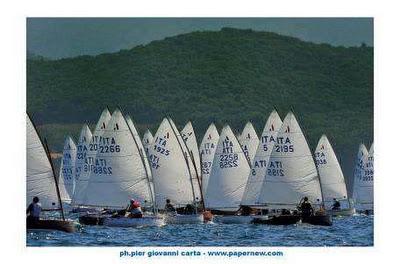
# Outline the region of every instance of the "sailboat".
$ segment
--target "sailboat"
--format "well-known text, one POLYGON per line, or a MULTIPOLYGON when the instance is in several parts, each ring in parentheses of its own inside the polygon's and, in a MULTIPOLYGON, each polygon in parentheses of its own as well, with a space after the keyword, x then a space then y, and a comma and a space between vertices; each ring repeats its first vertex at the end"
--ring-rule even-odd
POLYGON ((148 129, 147 129, 143 136, 142 143, 145 150, 146 155, 148 158, 149 148, 150 148, 152 144, 154 139, 152 134, 150 130, 148 129))
MULTIPOLYGON (((88 191, 87 187, 91 171, 96 167, 94 163, 96 154, 99 147, 99 143, 102 139, 102 135, 111 117, 110 111, 106 108, 103 111, 98 121, 95 129, 90 140, 88 145, 87 143, 87 149, 85 153, 85 157, 82 159, 83 163, 80 169, 79 173, 76 177, 76 186, 73 199, 73 206, 82 208, 79 210, 86 210, 87 206, 83 200, 85 196, 88 191)), ((92 208, 93 210, 98 208, 92 208)))
MULTIPOLYGON (((133 123, 129 117, 129 124, 118 108, 112 115, 98 143, 98 149, 94 162, 95 166, 90 175, 87 187, 88 191, 83 200, 83 204, 98 208, 104 208, 116 210, 123 210, 131 199, 140 202, 143 208, 155 212, 154 198, 149 167, 145 165, 147 161, 144 155, 144 150, 133 123)), ((152 214, 145 214, 143 218, 131 218, 123 216, 118 217, 104 216, 100 217, 99 223, 108 226, 130 227, 141 226, 159 226, 164 224, 163 219, 152 214)), ((80 216, 81 222, 87 222, 88 218, 93 217, 93 215, 80 216)))
POLYGON ((295 213, 297 211, 299 203, 304 197, 308 197, 309 202, 315 207, 320 205, 322 198, 321 187, 318 172, 312 155, 306 140, 298 123, 293 113, 289 112, 286 116, 279 131, 268 162, 267 173, 262 186, 258 200, 258 204, 263 205, 270 210, 274 210, 279 213, 275 215, 270 215, 265 219, 255 218, 253 223, 278 224, 293 224, 302 221, 312 224, 325 225, 332 225, 331 217, 325 214, 317 215, 315 214, 309 217, 303 217, 295 213))
POLYGON ((75 172, 75 165, 77 150, 76 146, 72 138, 69 135, 65 140, 59 175, 59 186, 61 197, 62 202, 70 204, 73 196, 75 185, 74 170, 75 172))
POLYGON ((205 201, 207 199, 206 195, 206 191, 211 170, 215 153, 219 138, 219 134, 216 126, 212 123, 208 128, 204 136, 200 145, 200 149, 201 171, 201 185, 202 191, 205 197, 204 196, 205 201))
POLYGON ((44 212, 45 210, 54 211, 61 211, 61 220, 53 219, 41 219, 37 221, 31 221, 27 220, 27 229, 46 229, 63 231, 68 232, 74 232, 76 229, 76 225, 73 221, 65 220, 58 183, 54 172, 54 168, 52 163, 47 145, 43 144, 33 123, 28 115, 26 120, 27 130, 27 196, 27 205, 31 202, 34 197, 38 197, 44 212))
POLYGON ((257 134, 251 122, 247 122, 239 138, 238 139, 241 146, 250 164, 252 164, 254 158, 259 144, 259 139, 257 134))
POLYGON ((252 208, 263 208, 258 204, 258 200, 267 170, 268 161, 272 151, 274 145, 277 139, 277 135, 282 123, 281 119, 278 113, 274 109, 269 116, 264 127, 256 153, 252 164, 251 169, 241 203, 242 206, 248 206, 252 208))
POLYGON ((87 153, 92 136, 90 129, 87 124, 84 124, 81 130, 78 142, 77 143, 77 150, 75 162, 74 167, 74 171, 73 175, 75 184, 75 186, 72 198, 71 204, 74 208, 71 212, 78 212, 82 209, 86 212, 87 208, 79 208, 75 205, 77 204, 76 200, 77 196, 76 193, 85 187, 82 185, 87 183, 79 180, 83 170, 87 153))
POLYGON ((314 154, 317 167, 320 177, 322 192, 324 200, 324 203, 327 208, 331 208, 334 204, 335 200, 341 203, 341 208, 334 210, 327 210, 328 213, 335 216, 350 216, 354 214, 355 210, 349 200, 345 181, 340 165, 337 159, 334 151, 326 135, 322 135, 315 150, 314 154))
POLYGON ((197 193, 200 193, 198 180, 192 173, 196 173, 185 144, 174 123, 170 118, 164 118, 157 131, 154 137, 153 147, 149 151, 149 159, 152 170, 154 185, 156 205, 158 210, 163 211, 166 200, 169 199, 176 207, 178 213, 173 215, 166 215, 166 223, 199 223, 203 222, 203 216, 194 212, 188 212, 184 214, 186 208, 199 206, 200 198, 197 193))
POLYGON ((369 153, 364 144, 361 144, 358 152, 354 174, 353 193, 353 199, 355 203, 356 210, 363 213, 369 214, 373 214, 373 176, 374 172, 373 167, 373 143, 369 151, 369 153))
POLYGON ((229 126, 227 124, 222 130, 215 153, 206 193, 205 207, 212 210, 213 214, 220 215, 220 217, 216 216, 214 220, 222 222, 229 222, 236 221, 236 215, 239 209, 243 194, 250 170, 250 166, 247 158, 237 139, 229 126), (228 217, 229 215, 235 217, 228 217))

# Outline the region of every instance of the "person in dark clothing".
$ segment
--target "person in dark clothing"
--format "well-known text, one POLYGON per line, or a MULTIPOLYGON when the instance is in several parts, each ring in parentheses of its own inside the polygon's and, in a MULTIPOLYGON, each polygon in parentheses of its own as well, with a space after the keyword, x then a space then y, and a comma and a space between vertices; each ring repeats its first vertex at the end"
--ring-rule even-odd
POLYGON ((176 213, 176 209, 175 208, 171 203, 170 199, 166 199, 166 203, 165 208, 166 213, 176 213))
POLYGON ((240 211, 239 209, 239 214, 243 216, 248 216, 250 215, 252 211, 251 207, 247 206, 241 206, 240 211))
POLYGON ((184 210, 184 214, 188 215, 195 214, 196 212, 195 207, 191 204, 187 204, 184 210))
POLYGON ((302 216, 311 216, 313 214, 314 210, 311 204, 308 200, 308 197, 304 197, 302 202, 301 203, 300 208, 302 216))
POLYGON ((26 211, 27 217, 27 221, 34 222, 40 221, 39 220, 40 214, 42 210, 41 204, 39 202, 39 198, 35 196, 33 199, 32 203, 30 204, 29 205, 26 211))
POLYGON ((334 202, 332 206, 332 210, 339 210, 341 209, 341 205, 339 201, 334 198, 333 200, 334 202))

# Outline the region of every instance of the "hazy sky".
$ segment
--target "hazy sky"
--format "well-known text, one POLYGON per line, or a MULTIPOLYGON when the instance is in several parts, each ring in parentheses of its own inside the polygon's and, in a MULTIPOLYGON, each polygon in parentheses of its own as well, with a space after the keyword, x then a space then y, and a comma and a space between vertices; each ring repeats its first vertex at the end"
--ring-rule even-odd
POLYGON ((107 52, 113 52, 123 49, 128 49, 140 44, 144 44, 170 36, 201 30, 218 30, 223 27, 248 28, 260 31, 271 31, 286 35, 297 37, 301 39, 318 43, 329 43, 333 45, 358 46, 364 41, 368 46, 373 46, 373 18, 243 18, 110 18, 27 18, 27 46, 29 51, 39 55, 51 58, 71 57, 81 55, 94 55, 107 52))

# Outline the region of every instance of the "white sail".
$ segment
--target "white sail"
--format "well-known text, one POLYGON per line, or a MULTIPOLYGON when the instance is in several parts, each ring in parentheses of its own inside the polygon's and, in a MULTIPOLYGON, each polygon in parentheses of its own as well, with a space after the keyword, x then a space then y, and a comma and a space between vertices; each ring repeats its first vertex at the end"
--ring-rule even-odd
POLYGON ((59 202, 56 190, 55 180, 49 158, 33 124, 28 116, 26 119, 27 132, 26 137, 27 177, 27 189, 26 202, 28 206, 32 201, 33 197, 37 196, 39 199, 41 204, 44 209, 53 209, 60 208, 59 202))
POLYGON ((149 147, 150 148, 152 144, 154 139, 152 134, 150 130, 147 129, 144 135, 143 136, 142 143, 145 150, 146 156, 148 156, 149 151, 149 147))
POLYGON ((175 124, 172 120, 171 118, 168 118, 175 135, 177 136, 178 140, 179 143, 184 154, 186 158, 185 159, 189 168, 191 183, 193 185, 193 189, 195 198, 195 201, 200 201, 201 199, 200 186, 200 175, 195 168, 195 164, 194 161, 191 156, 189 148, 188 148, 184 139, 182 135, 177 128, 175 124))
POLYGON ((250 167, 247 159, 238 141, 229 126, 225 126, 221 132, 215 154, 207 189, 205 196, 206 197, 205 202, 206 208, 227 211, 234 211, 239 208, 250 170, 250 167))
POLYGON ((195 200, 193 186, 190 173, 187 164, 184 153, 177 136, 173 130, 171 120, 164 118, 157 131, 154 137, 153 146, 149 151, 149 159, 152 170, 156 200, 156 204, 159 209, 164 208, 166 199, 170 199, 173 204, 180 206, 184 206, 187 204, 192 204, 195 200))
POLYGON ((270 115, 265 125, 264 129, 262 133, 258 147, 252 164, 246 187, 241 204, 246 205, 252 206, 257 205, 260 193, 264 180, 267 170, 268 161, 276 141, 278 132, 282 124, 281 118, 280 118, 278 113, 274 110, 270 115))
POLYGON ((79 178, 77 178, 77 187, 74 194, 74 203, 77 205, 84 205, 83 200, 85 196, 90 175, 92 170, 96 167, 94 163, 97 151, 99 147, 99 143, 102 138, 102 135, 111 117, 111 115, 108 109, 105 109, 102 113, 98 121, 95 129, 92 135, 90 142, 87 146, 87 150, 86 154, 79 178))
POLYGON ((145 160, 141 154, 140 150, 128 125, 120 110, 116 109, 112 116, 100 138, 97 142, 98 148, 97 154, 93 163, 94 167, 91 172, 85 195, 83 200, 83 204, 96 207, 125 208, 131 198, 141 202, 142 206, 151 205, 152 198, 149 184, 148 177, 144 163, 145 160))
POLYGON ((252 164, 255 155, 259 144, 259 139, 257 134, 251 122, 247 122, 242 132, 240 137, 238 138, 239 142, 242 147, 245 154, 248 159, 250 164, 252 164))
POLYGON ((360 144, 359 149, 356 160, 356 163, 354 171, 353 191, 352 195, 353 199, 356 204, 356 208, 359 209, 365 209, 368 205, 368 194, 365 193, 368 193, 369 188, 364 186, 363 181, 364 178, 365 180, 365 173, 366 165, 368 158, 368 151, 364 144, 360 144))
POLYGON ((79 180, 82 173, 85 162, 90 141, 91 141, 92 135, 92 134, 88 126, 86 124, 82 127, 77 145, 77 152, 76 154, 74 174, 75 184, 74 192, 72 198, 72 205, 77 205, 76 201, 77 193, 79 193, 84 187, 85 181, 81 181, 79 180))
MULTIPOLYGON (((205 196, 211 171, 213 161, 215 153, 219 138, 219 134, 216 126, 212 123, 208 128, 206 132, 200 145, 201 167, 201 182, 203 193, 205 196)), ((206 197, 203 199, 207 199, 206 197)))
POLYGON ((63 154, 61 162, 59 177, 59 187, 61 199, 64 202, 70 203, 72 199, 74 191, 75 185, 74 170, 75 172, 75 164, 77 152, 77 148, 72 138, 68 136, 65 141, 63 150, 63 154))
POLYGON ((285 118, 277 136, 277 140, 271 153, 268 164, 267 173, 260 194, 258 202, 270 208, 281 208, 291 209, 295 208, 302 198, 307 197, 312 204, 319 204, 322 200, 320 184, 316 167, 308 145, 299 125, 293 113, 289 112, 285 118))
POLYGON ((197 172, 197 174, 200 178, 201 172, 201 168, 199 150, 197 141, 195 133, 191 122, 188 122, 182 130, 181 133, 183 140, 184 140, 189 151, 189 153, 191 152, 192 153, 191 157, 193 157, 193 161, 195 165, 197 172))
POLYGON ((137 131, 135 126, 130 116, 126 116, 126 118, 125 118, 134 138, 141 155, 144 160, 143 161, 146 171, 148 179, 149 186, 151 190, 151 198, 150 202, 153 204, 155 200, 154 194, 154 190, 153 179, 150 164, 148 158, 148 154, 144 146, 143 145, 138 132, 137 131))
POLYGON ((315 160, 319 174, 321 183, 321 187, 325 206, 331 207, 333 203, 333 199, 342 200, 347 200, 348 198, 345 180, 339 163, 332 147, 328 139, 324 134, 319 141, 315 151, 315 160))

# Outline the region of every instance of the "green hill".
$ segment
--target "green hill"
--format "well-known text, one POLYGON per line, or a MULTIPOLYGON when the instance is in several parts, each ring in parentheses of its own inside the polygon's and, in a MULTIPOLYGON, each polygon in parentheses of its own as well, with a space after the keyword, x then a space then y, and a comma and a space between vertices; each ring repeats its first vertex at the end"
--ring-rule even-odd
POLYGON ((82 122, 95 123, 104 107, 109 106, 111 110, 118 105, 133 117, 142 133, 147 126, 154 133, 163 116, 170 115, 181 128, 187 120, 192 120, 199 142, 208 125, 213 121, 221 128, 224 123, 229 123, 236 132, 240 131, 248 120, 252 121, 259 134, 271 110, 275 107, 283 118, 288 110, 293 109, 305 131, 311 147, 315 147, 321 134, 325 133, 332 142, 348 177, 352 174, 354 158, 360 142, 365 142, 369 145, 373 137, 373 48, 364 46, 347 48, 307 42, 273 33, 225 28, 220 31, 195 32, 169 38, 115 53, 56 60, 27 60, 27 98, 28 108, 43 135, 48 137, 51 149, 62 150, 63 137, 68 133, 77 136, 82 122))

